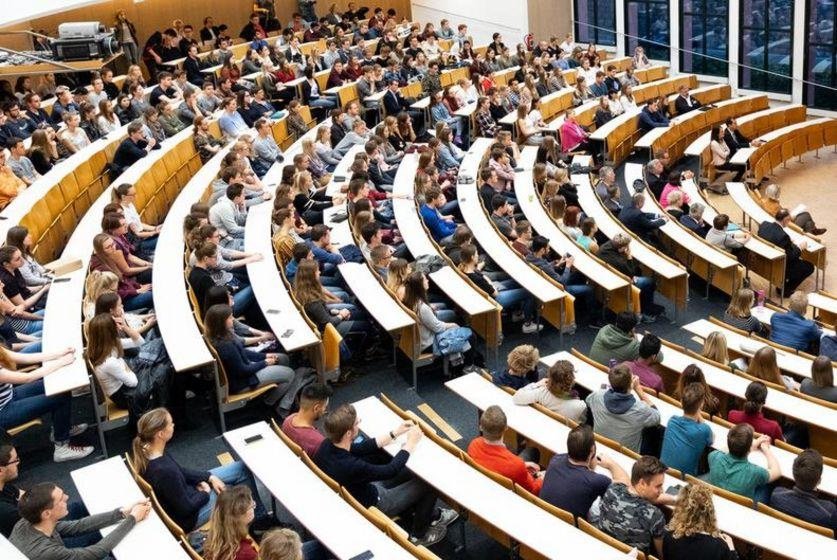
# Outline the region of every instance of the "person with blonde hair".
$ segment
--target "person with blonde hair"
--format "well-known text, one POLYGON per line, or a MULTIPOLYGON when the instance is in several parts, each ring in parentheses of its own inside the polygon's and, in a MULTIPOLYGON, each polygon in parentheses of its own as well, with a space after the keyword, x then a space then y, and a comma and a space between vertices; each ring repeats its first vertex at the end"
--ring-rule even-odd
POLYGON ((256 560, 258 556, 256 544, 248 532, 248 528, 254 519, 254 513, 255 503, 250 489, 243 485, 238 485, 229 488, 219 495, 210 519, 210 523, 202 553, 205 560, 256 560))
POLYGON ((713 331, 705 338, 703 347, 701 351, 702 356, 710 360, 725 366, 730 363, 726 338, 722 332, 718 331, 713 331))
POLYGON ((518 390, 530 383, 537 382, 539 377, 538 366, 540 355, 538 349, 534 346, 528 344, 524 344, 516 347, 510 351, 507 357, 507 366, 505 370, 492 372, 492 380, 496 385, 509 387, 518 390))
POLYGON ((248 484, 256 503, 255 519, 265 517, 267 513, 259 498, 253 476, 239 460, 207 471, 198 470, 181 466, 170 454, 166 454, 166 447, 174 435, 174 421, 166 408, 156 408, 144 413, 137 423, 137 435, 133 438, 130 458, 136 470, 151 486, 163 509, 179 527, 188 533, 208 522, 214 509, 218 496, 226 490, 228 485, 248 484))
POLYGON ((259 553, 259 560, 304 560, 303 545, 299 535, 290 529, 284 528, 272 530, 265 534, 261 542, 259 553))
POLYGON ((680 490, 673 515, 663 534, 663 556, 680 560, 737 560, 738 556, 731 537, 718 531, 711 487, 704 484, 689 484, 680 490))
POLYGON ((540 404, 572 421, 582 423, 586 420, 587 406, 572 390, 575 380, 575 369, 571 362, 564 360, 559 360, 550 367, 545 378, 527 385, 516 392, 513 398, 513 402, 518 405, 540 404))
POLYGON ((755 301, 754 291, 749 288, 743 287, 737 290, 733 295, 729 305, 724 313, 723 320, 726 323, 738 329, 764 336, 768 334, 769 329, 757 318, 752 315, 751 310, 755 301))
POLYGON ((756 351, 750 360, 746 373, 761 380, 783 386, 788 390, 799 390, 799 383, 790 377, 782 374, 777 362, 776 352, 771 346, 764 346, 756 351))

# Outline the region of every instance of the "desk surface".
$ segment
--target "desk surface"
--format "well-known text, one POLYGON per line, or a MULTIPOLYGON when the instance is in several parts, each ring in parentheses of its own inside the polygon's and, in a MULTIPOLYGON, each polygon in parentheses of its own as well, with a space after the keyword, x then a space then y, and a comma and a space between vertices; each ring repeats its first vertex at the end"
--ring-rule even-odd
MULTIPOLYGON (((720 331, 725 335, 729 349, 751 356, 759 349, 765 346, 771 346, 759 340, 742 335, 729 328, 716 324, 704 319, 683 325, 683 328, 704 339, 713 331, 720 331)), ((810 378, 812 361, 806 357, 790 353, 780 349, 773 347, 776 353, 777 362, 780 369, 801 377, 810 378)))
MULTIPOLYGON (((794 104, 790 105, 785 105, 766 109, 735 118, 740 128, 744 124, 773 115, 786 112, 797 109, 804 106, 800 104, 794 104)), ((684 152, 684 156, 701 156, 705 150, 709 148, 711 137, 711 130, 701 135, 688 146, 684 152)))
MULTIPOLYGON (((407 465, 416 475, 489 523, 518 541, 546 556, 557 560, 580 557, 593 558, 600 560, 622 558, 626 556, 595 538, 586 534, 498 484, 454 456, 425 436, 410 455, 407 465)), ((354 403, 364 432, 371 437, 386 433, 403 420, 373 396, 354 403)), ((396 454, 405 436, 385 448, 389 453, 396 454)))
POLYGON ((347 560, 370 549, 376 558, 397 559, 408 559, 413 557, 390 539, 324 483, 286 446, 264 421, 224 433, 224 437, 235 452, 253 473, 290 512, 303 525, 335 555, 342 560, 347 560), (261 436, 260 440, 248 444, 245 440, 255 436, 261 436))
MULTIPOLYGON (((773 217, 765 210, 760 206, 750 193, 748 186, 743 183, 735 183, 727 182, 726 187, 732 199, 745 215, 758 224, 768 221, 774 221, 773 217)), ((803 234, 789 227, 785 227, 784 230, 794 243, 804 239, 807 243, 806 251, 810 252, 825 251, 825 246, 812 237, 803 234)))
POLYGON ((628 236, 631 240, 629 247, 634 258, 664 278, 672 279, 689 274, 682 265, 671 261, 656 252, 647 245, 639 241, 636 236, 621 224, 615 216, 602 205, 587 175, 573 175, 572 180, 578 187, 579 202, 587 215, 594 218, 598 227, 610 240, 618 233, 622 233, 628 236))
MULTIPOLYGON (((127 506, 144 498, 122 457, 116 456, 70 472, 71 476, 86 507, 91 514, 100 513, 127 506)), ((161 520, 156 512, 152 509, 147 518, 134 526, 124 539, 114 548, 113 553, 117 560, 144 560, 154 557, 168 560, 189 559, 188 555, 161 520)), ((106 535, 112 530, 114 526, 100 531, 106 535)))
POLYGON ((387 291, 366 263, 345 263, 338 266, 340 271, 350 290, 358 299, 363 306, 386 331, 391 332, 416 324, 414 320, 403 307, 399 305, 393 294, 387 291))
POLYGON ((619 127, 629 122, 640 115, 641 109, 637 108, 635 109, 631 109, 613 118, 590 134, 589 138, 592 140, 601 141, 607 141, 608 136, 619 127))
MULTIPOLYGON (((264 258, 260 261, 250 263, 246 265, 251 285, 257 301, 270 327, 285 350, 290 352, 320 343, 320 336, 308 322, 293 300, 278 269, 279 264, 275 261, 272 240, 272 221, 273 199, 251 206, 248 210, 245 228, 245 251, 263 254, 264 258)), ((274 163, 261 182, 273 192, 281 179, 282 164, 274 163)), ((295 154, 301 152, 301 138, 283 154, 286 161, 292 161, 295 154)), ((316 128, 308 132, 303 138, 312 137, 316 134, 316 128)))
POLYGON ((184 254, 187 247, 183 229, 183 220, 190 212, 192 203, 198 202, 220 169, 223 159, 233 145, 229 145, 222 149, 195 174, 174 200, 162 225, 155 254, 152 282, 156 288, 153 292, 155 312, 162 337, 166 341, 178 341, 167 346, 169 356, 176 371, 183 371, 213 362, 214 358, 208 349, 193 314, 184 277, 184 254))
POLYGON ((26 556, 7 540, 6 537, 0 534, 0 555, 5 560, 27 560, 26 556))
MULTIPOLYGON (((724 270, 737 267, 739 264, 737 260, 727 253, 716 248, 698 236, 694 235, 678 222, 671 220, 659 229, 675 243, 709 263, 717 269, 724 270)), ((627 163, 625 167, 625 183, 630 194, 634 194, 633 182, 638 179, 643 179, 643 168, 642 164, 627 163)), ((663 211, 653 197, 647 196, 643 210, 653 213, 659 213, 663 211)))
MULTIPOLYGON (((529 266, 496 229, 483 208, 475 180, 472 184, 457 184, 457 196, 463 217, 478 243, 493 260, 525 289, 542 302, 551 302, 565 297, 566 293, 554 283, 529 266)), ((494 140, 480 138, 472 146, 460 165, 459 176, 467 175, 476 178, 480 161, 487 148, 494 140)))
POLYGON ((810 306, 832 313, 837 313, 837 300, 827 295, 817 292, 813 292, 808 294, 808 301, 810 306))
MULTIPOLYGON (((727 370, 697 359, 666 344, 663 348, 664 359, 662 364, 665 368, 681 373, 689 364, 697 364, 703 372, 708 385, 726 393, 743 399, 750 381, 727 370)), ((814 426, 820 427, 832 431, 837 431, 837 410, 827 408, 810 401, 805 400, 783 391, 778 391, 768 387, 768 395, 766 401, 765 408, 800 420, 814 426)))

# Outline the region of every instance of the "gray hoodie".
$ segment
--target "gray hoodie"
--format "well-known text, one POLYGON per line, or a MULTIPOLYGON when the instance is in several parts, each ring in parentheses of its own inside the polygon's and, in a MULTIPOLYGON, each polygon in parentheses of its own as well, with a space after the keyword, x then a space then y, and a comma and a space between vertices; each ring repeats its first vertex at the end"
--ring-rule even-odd
POLYGON ((660 414, 658 410, 637 399, 632 393, 619 393, 611 389, 603 389, 592 393, 587 397, 586 401, 593 415, 595 432, 601 435, 616 441, 634 451, 639 453, 642 436, 642 430, 647 427, 657 426, 660 422, 660 414))

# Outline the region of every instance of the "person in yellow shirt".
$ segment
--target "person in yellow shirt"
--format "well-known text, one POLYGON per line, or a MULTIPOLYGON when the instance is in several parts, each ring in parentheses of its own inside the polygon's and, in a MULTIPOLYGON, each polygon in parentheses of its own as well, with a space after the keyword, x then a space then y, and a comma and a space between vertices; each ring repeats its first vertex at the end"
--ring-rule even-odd
POLYGON ((7 165, 6 158, 6 154, 4 150, 0 150, 0 209, 4 208, 21 192, 26 188, 26 183, 14 174, 11 168, 7 165))

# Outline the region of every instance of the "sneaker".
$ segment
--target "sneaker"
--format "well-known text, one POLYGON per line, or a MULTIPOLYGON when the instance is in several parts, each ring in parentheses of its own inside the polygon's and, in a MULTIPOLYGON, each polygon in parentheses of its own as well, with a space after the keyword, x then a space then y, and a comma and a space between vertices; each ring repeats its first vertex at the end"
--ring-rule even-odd
POLYGON ((420 538, 412 536, 410 538, 411 543, 417 546, 429 547, 441 541, 445 538, 447 530, 446 525, 438 524, 429 528, 423 537, 420 538))
POLYGON ((448 526, 459 518, 458 512, 452 509, 448 508, 440 508, 440 514, 439 518, 432 522, 431 526, 441 525, 446 527, 448 526))
POLYGON ((53 460, 57 463, 80 459, 86 457, 92 453, 95 447, 90 446, 74 446, 67 444, 56 444, 54 451, 53 460))
POLYGON ((533 321, 528 321, 522 325, 522 332, 526 334, 534 333, 539 332, 543 329, 543 325, 536 323, 533 321))
POLYGON ((815 228, 812 232, 813 235, 817 236, 825 234, 827 232, 827 228, 815 228))
MULTIPOLYGON (((80 423, 80 424, 72 426, 69 431, 69 435, 72 439, 72 437, 76 437, 80 435, 86 431, 89 427, 87 423, 80 423)), ((54 428, 51 428, 50 435, 50 442, 57 443, 54 436, 54 428)))

